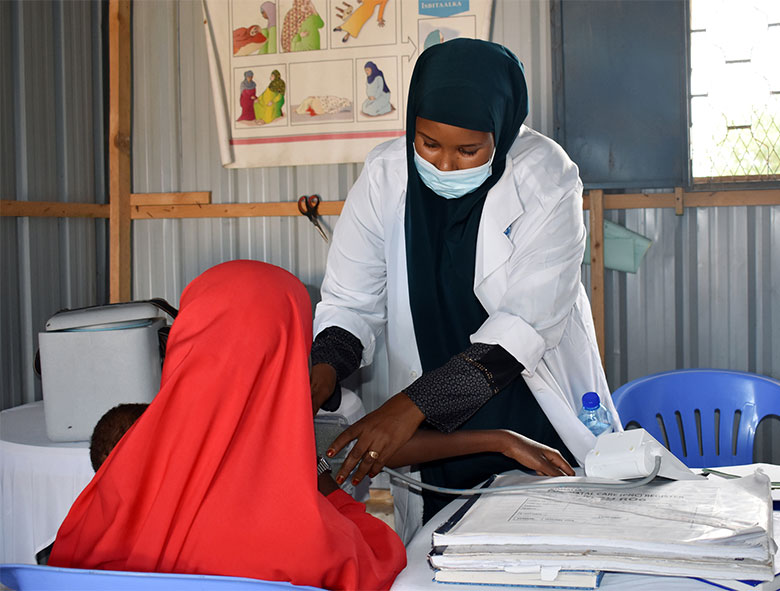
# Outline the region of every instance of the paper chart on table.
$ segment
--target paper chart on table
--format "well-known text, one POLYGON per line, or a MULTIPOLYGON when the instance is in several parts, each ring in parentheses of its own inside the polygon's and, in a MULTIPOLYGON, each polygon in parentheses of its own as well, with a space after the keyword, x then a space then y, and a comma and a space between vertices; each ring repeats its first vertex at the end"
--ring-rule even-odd
MULTIPOLYGON (((564 568, 583 568, 676 574, 699 574, 705 571, 713 576, 771 576, 773 550, 769 479, 761 473, 740 479, 707 481, 658 481, 630 490, 598 488, 537 489, 528 492, 482 496, 455 522, 436 531, 433 536, 432 564, 449 568, 484 563, 500 568, 502 564, 556 564, 564 568), (469 550, 458 551, 461 546, 471 546, 469 550)), ((526 478, 516 476, 499 476, 492 486, 505 486, 526 478)))

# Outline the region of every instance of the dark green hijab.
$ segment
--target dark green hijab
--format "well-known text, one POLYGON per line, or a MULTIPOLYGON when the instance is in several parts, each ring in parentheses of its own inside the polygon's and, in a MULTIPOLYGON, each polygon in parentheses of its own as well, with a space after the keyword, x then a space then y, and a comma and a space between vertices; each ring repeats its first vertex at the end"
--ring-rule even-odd
POLYGON ((477 232, 486 194, 504 173, 506 156, 528 112, 527 90, 522 66, 515 55, 501 45, 485 41, 459 38, 425 49, 417 60, 411 79, 407 109, 406 134, 408 179, 405 216, 406 248, 410 301, 417 342, 424 372, 442 366, 450 357, 469 347, 469 338, 488 317, 473 292, 477 232), (417 116, 438 122, 469 129, 493 133, 496 148, 491 175, 479 188, 458 199, 446 199, 435 194, 420 179, 415 166, 413 146, 417 116))

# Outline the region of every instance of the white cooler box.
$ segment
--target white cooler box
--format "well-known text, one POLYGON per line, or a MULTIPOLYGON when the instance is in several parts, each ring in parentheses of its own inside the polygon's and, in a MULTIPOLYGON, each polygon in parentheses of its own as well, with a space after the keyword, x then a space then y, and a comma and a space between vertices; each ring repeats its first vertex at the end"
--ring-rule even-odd
POLYGON ((162 351, 159 331, 168 326, 167 315, 175 316, 176 311, 164 302, 173 312, 167 312, 151 302, 131 302, 64 311, 53 315, 46 324, 45 331, 38 334, 45 422, 48 436, 52 441, 76 441, 89 440, 96 423, 107 410, 121 403, 150 402, 158 391, 161 377, 162 351))

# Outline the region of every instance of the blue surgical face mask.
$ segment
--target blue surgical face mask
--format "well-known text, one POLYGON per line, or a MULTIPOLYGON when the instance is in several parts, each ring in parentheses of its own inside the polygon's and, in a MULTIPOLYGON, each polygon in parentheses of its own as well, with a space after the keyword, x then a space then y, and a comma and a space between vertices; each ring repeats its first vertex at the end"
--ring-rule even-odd
POLYGON ((414 153, 414 162, 419 175, 424 184, 438 195, 448 199, 454 199, 459 198, 479 187, 492 173, 492 163, 495 153, 495 148, 489 160, 485 164, 472 168, 449 171, 442 171, 419 155, 413 145, 414 153))

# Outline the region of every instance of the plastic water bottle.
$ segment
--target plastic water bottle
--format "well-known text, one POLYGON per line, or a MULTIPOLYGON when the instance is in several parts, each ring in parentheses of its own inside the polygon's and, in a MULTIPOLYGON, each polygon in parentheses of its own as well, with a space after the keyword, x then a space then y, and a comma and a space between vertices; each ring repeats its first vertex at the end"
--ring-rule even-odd
POLYGON ((597 436, 605 432, 613 431, 612 417, 610 411, 601 404, 599 396, 596 392, 588 392, 582 395, 582 408, 578 414, 578 417, 581 421, 593 434, 597 436))

